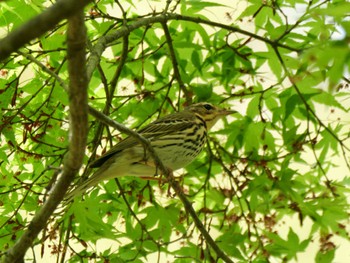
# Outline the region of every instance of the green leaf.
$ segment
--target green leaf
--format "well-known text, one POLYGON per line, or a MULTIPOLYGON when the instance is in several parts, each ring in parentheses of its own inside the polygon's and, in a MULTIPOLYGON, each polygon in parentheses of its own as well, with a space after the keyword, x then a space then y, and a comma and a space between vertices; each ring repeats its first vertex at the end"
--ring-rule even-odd
POLYGON ((248 116, 252 119, 259 115, 259 107, 260 99, 257 95, 250 100, 250 101, 247 108, 247 116, 248 116))
POLYGON ((319 251, 316 256, 315 261, 317 263, 329 263, 334 262, 335 251, 333 248, 331 251, 323 252, 319 251))
POLYGON ((198 84, 196 85, 191 87, 199 102, 202 101, 208 101, 211 97, 213 93, 213 88, 211 85, 203 84, 198 84))
POLYGON ((240 227, 233 225, 229 225, 231 226, 225 227, 225 230, 222 235, 217 238, 216 241, 219 245, 220 243, 220 248, 224 250, 227 254, 238 259, 244 259, 243 255, 241 253, 238 248, 241 247, 244 242, 247 238, 247 236, 242 234, 241 235, 241 231, 240 227))
POLYGON ((280 61, 272 48, 268 47, 269 51, 267 57, 268 64, 271 70, 278 80, 282 78, 283 69, 280 61))
POLYGON ((314 10, 315 15, 324 15, 328 16, 341 17, 347 14, 348 14, 348 10, 350 10, 350 3, 346 1, 337 1, 334 5, 330 5, 326 8, 319 8, 314 10))
POLYGON ((248 16, 248 17, 252 16, 261 8, 261 4, 257 4, 253 3, 255 4, 250 5, 244 9, 244 10, 240 15, 238 18, 239 19, 241 19, 248 16))
POLYGON ((294 94, 287 100, 285 108, 284 120, 286 120, 294 111, 298 106, 299 105, 302 103, 301 100, 300 96, 296 94, 294 94))
POLYGON ((292 228, 289 229, 289 230, 287 239, 290 246, 290 248, 294 248, 298 247, 299 243, 299 239, 298 235, 294 232, 292 228))
POLYGON ((185 1, 187 10, 183 13, 189 13, 187 12, 193 13, 191 12, 195 13, 200 11, 206 8, 211 7, 225 7, 227 6, 219 3, 197 0, 187 0, 185 1))
POLYGON ((260 148, 261 142, 261 137, 263 133, 265 127, 263 123, 259 122, 256 123, 252 122, 247 126, 245 133, 246 151, 249 152, 252 150, 257 150, 260 148))
MULTIPOLYGON (((349 3, 343 0, 319 1, 307 6, 303 0, 270 1, 248 0, 244 9, 210 0, 157 1, 105 0, 86 8, 84 23, 88 35, 78 43, 87 43, 83 50, 87 59, 88 105, 134 131, 163 116, 179 111, 192 102, 209 101, 220 107, 229 106, 241 113, 221 119, 210 133, 206 149, 189 165, 173 172, 186 197, 196 211, 198 217, 224 254, 236 261, 264 262, 269 261, 284 262, 301 260, 301 254, 311 250, 317 241, 320 249, 315 259, 319 262, 338 262, 345 243, 332 241, 333 236, 348 239, 347 221, 350 213, 350 183, 348 166, 350 127, 348 120, 348 84, 350 23, 347 18, 349 3), (307 223, 310 230, 300 234, 294 226, 307 223), (165 37, 162 22, 167 24, 170 39, 165 37), (127 48, 126 61, 121 60, 122 48, 127 48), (286 231, 280 231, 280 221, 286 231), (176 57, 169 56, 171 50, 176 57)), ((14 52, 0 63, 0 210, 0 248, 11 249, 27 229, 33 217, 50 196, 51 189, 61 177, 61 169, 74 149, 72 138, 85 129, 75 129, 72 115, 84 112, 71 112, 72 97, 84 103, 84 94, 69 94, 61 85, 71 85, 76 76, 71 75, 72 52, 68 54, 67 34, 69 23, 62 21, 24 45, 19 52, 14 52)), ((49 225, 30 245, 33 253, 26 254, 24 261, 32 262, 36 258, 46 258, 53 254, 70 262, 143 262, 153 260, 179 262, 211 262, 217 260, 216 252, 208 245, 178 197, 163 176, 155 176, 158 181, 128 176, 118 178, 116 185, 112 172, 104 180, 68 206, 61 205, 44 225, 49 225), (59 244, 67 244, 67 251, 61 249, 59 244)), ((114 168, 142 163, 154 165, 152 160, 131 160, 123 158, 125 150, 116 152, 115 157, 98 169, 90 169, 89 163, 128 136, 90 116, 88 122, 89 131, 82 167, 74 167, 85 179, 100 174, 115 160, 114 168)), ((0 31, 4 37, 15 28, 22 27, 33 33, 37 32, 26 22, 56 3, 42 0, 10 1, 0 3, 0 31)), ((23 36, 13 34, 13 41, 20 43, 23 36)), ((43 16, 40 21, 46 25, 50 17, 43 16)), ((188 147, 189 139, 182 146, 188 147)))
POLYGON ((200 73, 202 72, 202 62, 200 57, 199 52, 195 51, 194 50, 191 56, 191 60, 193 64, 200 73))

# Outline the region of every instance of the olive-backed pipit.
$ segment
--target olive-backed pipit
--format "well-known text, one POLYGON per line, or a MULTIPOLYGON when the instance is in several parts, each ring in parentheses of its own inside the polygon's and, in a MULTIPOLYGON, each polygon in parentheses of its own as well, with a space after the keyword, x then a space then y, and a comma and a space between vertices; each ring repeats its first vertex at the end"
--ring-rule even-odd
MULTIPOLYGON (((206 141, 207 133, 212 126, 222 117, 236 112, 217 107, 209 103, 198 103, 187 107, 182 111, 165 116, 151 123, 137 132, 149 140, 154 150, 164 165, 171 171, 184 167, 193 161, 202 150, 206 141)), ((67 199, 71 199, 76 196, 83 193, 89 188, 98 184, 99 182, 117 177, 124 176, 151 177, 156 175, 159 170, 156 166, 150 154, 146 152, 144 146, 135 138, 129 136, 118 143, 98 159, 90 164, 90 168, 99 168, 96 172, 68 195, 67 199)))

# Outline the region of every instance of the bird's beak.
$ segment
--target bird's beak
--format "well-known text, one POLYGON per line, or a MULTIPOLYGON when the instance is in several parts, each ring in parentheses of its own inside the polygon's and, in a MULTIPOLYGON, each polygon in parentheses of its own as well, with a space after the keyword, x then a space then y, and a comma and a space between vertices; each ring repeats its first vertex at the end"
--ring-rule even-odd
POLYGON ((224 116, 232 114, 237 113, 237 111, 228 109, 222 109, 219 114, 224 116))

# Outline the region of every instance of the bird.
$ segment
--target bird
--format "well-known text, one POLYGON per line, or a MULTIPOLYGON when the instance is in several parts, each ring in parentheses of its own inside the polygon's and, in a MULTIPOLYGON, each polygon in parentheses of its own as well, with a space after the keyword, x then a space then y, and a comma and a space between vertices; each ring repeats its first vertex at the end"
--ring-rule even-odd
MULTIPOLYGON (((149 141, 152 147, 164 166, 171 172, 177 170, 186 166, 194 160, 202 150, 206 142, 208 132, 220 118, 237 112, 233 110, 224 109, 207 102, 201 102, 190 105, 182 111, 173 113, 165 116, 149 124, 137 132, 149 141)), ((68 194, 66 200, 71 200, 87 191, 87 190, 103 181, 123 176, 134 176, 144 178, 150 178, 155 176, 159 171, 156 166, 155 162, 140 141, 133 137, 129 136, 119 142, 99 158, 92 162, 89 167, 98 169, 92 176, 79 185, 68 194)))

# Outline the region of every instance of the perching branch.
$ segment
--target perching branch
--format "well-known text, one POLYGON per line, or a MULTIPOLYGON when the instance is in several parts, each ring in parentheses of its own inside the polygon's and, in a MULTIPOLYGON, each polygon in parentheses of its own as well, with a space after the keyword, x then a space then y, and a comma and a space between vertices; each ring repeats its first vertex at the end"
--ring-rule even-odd
POLYGON ((8 250, 3 260, 4 263, 9 263, 22 262, 26 252, 42 229, 45 228, 47 221, 63 198, 70 184, 81 167, 84 155, 87 138, 88 126, 88 122, 87 87, 85 51, 86 33, 84 22, 84 14, 82 8, 78 14, 69 18, 68 23, 67 41, 68 49, 68 67, 70 79, 69 88, 70 125, 69 150, 64 162, 62 174, 57 183, 54 187, 48 199, 40 210, 35 215, 24 234, 18 240, 14 246, 8 250))

